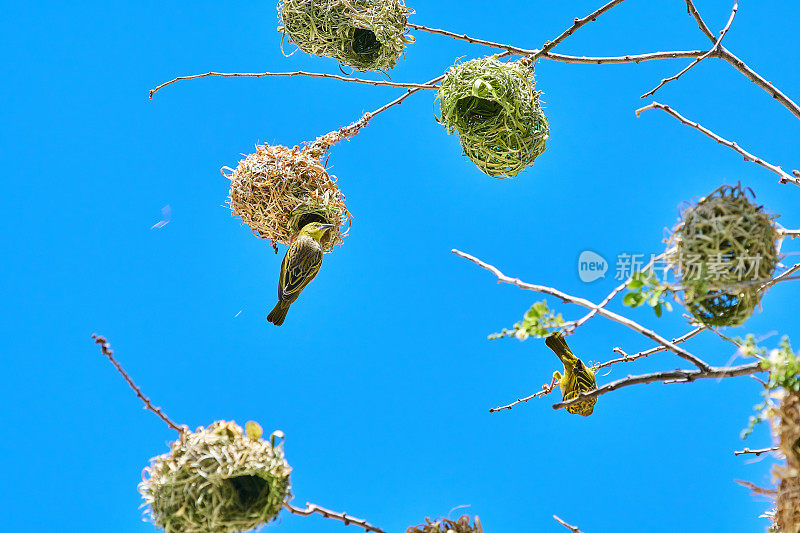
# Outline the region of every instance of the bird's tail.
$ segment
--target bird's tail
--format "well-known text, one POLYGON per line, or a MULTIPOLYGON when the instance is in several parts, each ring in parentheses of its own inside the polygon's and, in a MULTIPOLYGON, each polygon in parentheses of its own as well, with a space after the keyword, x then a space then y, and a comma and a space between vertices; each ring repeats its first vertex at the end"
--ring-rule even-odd
POLYGON ((574 366, 577 358, 568 346, 561 332, 557 332, 545 338, 545 343, 559 358, 565 366, 574 366))
POLYGON ((267 321, 272 323, 280 327, 283 323, 287 314, 291 304, 287 302, 279 301, 275 306, 268 316, 267 321))

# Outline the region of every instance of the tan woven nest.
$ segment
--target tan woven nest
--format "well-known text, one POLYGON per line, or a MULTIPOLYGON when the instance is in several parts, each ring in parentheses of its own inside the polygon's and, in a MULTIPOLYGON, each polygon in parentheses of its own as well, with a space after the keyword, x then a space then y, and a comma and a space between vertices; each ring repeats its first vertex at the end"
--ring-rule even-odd
POLYGON ((425 519, 425 524, 409 527, 405 533, 484 533, 478 516, 474 516, 474 521, 472 524, 469 515, 463 515, 458 520, 454 521, 445 518, 441 518, 435 521, 428 518, 425 519))
POLYGON ((344 196, 337 186, 335 176, 330 175, 320 160, 329 147, 342 139, 354 135, 367 121, 363 119, 352 125, 320 137, 303 148, 265 145, 257 147, 257 151, 239 162, 235 170, 225 167, 221 171, 231 181, 228 204, 232 211, 232 216, 237 216, 249 226, 255 236, 270 240, 275 248, 277 243, 288 245, 293 234, 310 222, 321 222, 335 225, 321 240, 324 251, 330 252, 335 245, 342 243, 342 238, 350 227, 351 216, 344 203, 344 196))
POLYGON ((278 29, 304 52, 314 55, 332 57, 341 64, 363 71, 381 71, 393 68, 409 43, 414 39, 406 35, 408 15, 413 11, 406 7, 403 0, 282 0, 277 4, 280 23, 278 29))
POLYGON ((776 436, 778 437, 780 450, 786 458, 786 466, 775 466, 774 471, 778 481, 776 504, 776 510, 774 521, 782 533, 800 533, 800 398, 795 394, 786 391, 779 409, 778 415, 776 436))
POLYGON ((218 421, 205 428, 201 427, 192 433, 184 433, 180 439, 173 443, 170 453, 153 458, 150 466, 146 468, 139 489, 154 523, 169 533, 230 533, 247 531, 268 523, 277 517, 286 499, 290 497, 290 468, 284 457, 282 446, 260 438, 260 431, 254 436, 248 427, 248 436, 233 422, 218 421))

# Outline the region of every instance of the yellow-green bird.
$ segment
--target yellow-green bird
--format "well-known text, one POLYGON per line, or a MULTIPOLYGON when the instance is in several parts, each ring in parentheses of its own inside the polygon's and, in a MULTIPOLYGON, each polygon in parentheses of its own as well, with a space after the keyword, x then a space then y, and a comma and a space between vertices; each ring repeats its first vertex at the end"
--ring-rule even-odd
POLYGON ((299 296, 302 290, 312 281, 319 271, 322 263, 323 251, 320 239, 335 225, 313 222, 306 225, 291 238, 289 248, 282 262, 278 287, 278 302, 268 316, 266 320, 278 326, 282 325, 290 306, 299 296))
MULTIPOLYGON (((568 346, 561 332, 557 332, 545 338, 545 343, 558 357, 564 365, 564 375, 557 371, 553 375, 554 381, 558 379, 564 401, 574 398, 581 392, 588 392, 596 388, 596 381, 594 373, 578 358, 572 352, 568 346)), ((597 398, 593 397, 567 406, 566 410, 570 413, 588 416, 592 414, 597 398)))

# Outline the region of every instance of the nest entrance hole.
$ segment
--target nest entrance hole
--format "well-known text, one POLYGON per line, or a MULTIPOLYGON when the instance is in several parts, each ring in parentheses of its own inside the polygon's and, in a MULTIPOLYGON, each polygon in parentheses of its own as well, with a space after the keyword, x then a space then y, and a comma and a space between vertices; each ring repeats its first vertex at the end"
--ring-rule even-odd
POLYGON ((317 222, 325 224, 330 222, 319 214, 315 213, 305 213, 307 214, 300 215, 297 220, 297 228, 295 228, 295 231, 299 231, 306 225, 310 223, 317 222))
POLYGON ((371 59, 377 58, 380 53, 381 48, 381 44, 378 40, 374 32, 370 30, 361 28, 356 28, 353 33, 353 51, 360 56, 365 56, 371 59))
POLYGON ((266 480, 256 475, 242 475, 229 478, 225 480, 231 485, 238 496, 242 509, 248 510, 255 505, 263 501, 269 493, 269 486, 266 480))
POLYGON ((469 124, 481 124, 498 116, 503 112, 503 106, 496 101, 474 96, 466 96, 458 100, 456 104, 456 109, 459 116, 464 118, 469 124))

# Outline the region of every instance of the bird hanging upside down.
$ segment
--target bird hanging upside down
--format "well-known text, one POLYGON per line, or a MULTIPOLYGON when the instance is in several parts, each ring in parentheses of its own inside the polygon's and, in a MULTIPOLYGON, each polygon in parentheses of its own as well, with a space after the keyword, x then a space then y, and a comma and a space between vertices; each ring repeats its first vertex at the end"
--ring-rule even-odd
POLYGON ((278 288, 278 302, 266 319, 277 326, 282 325, 290 306, 299 296, 302 290, 312 281, 319 271, 322 263, 323 250, 320 240, 334 225, 317 222, 313 222, 306 225, 292 237, 289 248, 282 262, 278 288))
MULTIPOLYGON (((545 344, 554 351, 564 365, 564 375, 557 371, 553 375, 554 381, 558 380, 561 388, 563 400, 566 401, 576 397, 582 392, 588 392, 596 388, 596 381, 594 373, 580 359, 575 356, 568 346, 561 332, 556 332, 545 339, 545 344)), ((597 398, 593 397, 567 406, 566 410, 570 413, 588 416, 592 414, 597 398)))

